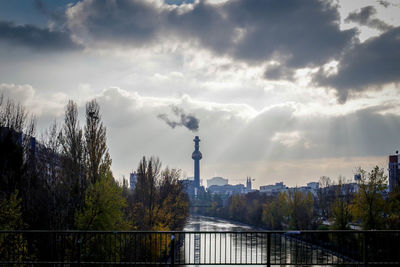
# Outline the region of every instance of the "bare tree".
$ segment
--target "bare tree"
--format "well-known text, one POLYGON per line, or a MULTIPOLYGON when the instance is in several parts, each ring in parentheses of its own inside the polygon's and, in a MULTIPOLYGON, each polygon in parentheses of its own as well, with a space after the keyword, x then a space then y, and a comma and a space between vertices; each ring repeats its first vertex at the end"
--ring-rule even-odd
POLYGON ((83 168, 83 158, 84 154, 83 141, 83 136, 82 131, 79 125, 78 118, 77 104, 70 100, 66 107, 64 123, 62 131, 60 132, 59 139, 62 147, 62 151, 67 160, 67 164, 69 165, 67 169, 72 179, 78 180, 77 182, 81 190, 84 186, 83 175, 82 176, 83 168))
POLYGON ((52 124, 41 134, 40 142, 42 145, 41 158, 38 164, 38 174, 41 178, 42 182, 45 187, 44 194, 46 194, 47 199, 45 203, 49 222, 50 229, 61 229, 64 220, 63 213, 65 210, 65 193, 70 191, 64 190, 63 185, 64 180, 62 178, 62 167, 61 147, 59 135, 61 131, 60 126, 55 119, 52 124))
POLYGON ((36 120, 34 116, 30 114, 22 104, 14 102, 13 100, 9 99, 5 102, 3 93, 0 96, 0 127, 5 127, 11 129, 17 133, 21 134, 24 148, 27 153, 30 144, 31 138, 35 136, 36 120))
POLYGON ((335 192, 330 189, 333 184, 332 180, 328 177, 323 175, 320 179, 319 184, 319 188, 317 194, 318 202, 317 200, 319 212, 323 219, 327 219, 330 215, 330 208, 332 199, 331 198, 331 194, 335 192))
POLYGON ((63 160, 63 178, 64 184, 63 184, 67 206, 66 209, 66 218, 68 218, 68 225, 72 226, 75 209, 83 206, 84 194, 86 188, 86 184, 84 178, 84 150, 82 129, 79 127, 77 105, 71 99, 66 106, 64 124, 60 133, 59 138, 61 145, 63 160))
POLYGON ((33 218, 29 212, 34 210, 35 206, 35 202, 40 182, 36 173, 36 159, 35 124, 35 119, 26 109, 22 104, 14 102, 11 98, 6 100, 2 94, 0 97, 0 122, 1 130, 0 151, 2 152, 0 157, 2 162, 8 162, 0 171, 1 186, 5 193, 9 193, 17 189, 22 200, 20 205, 27 220, 33 218))
POLYGON ((3 105, 4 95, 2 94, 0 94, 0 127, 3 127, 4 125, 4 118, 3 105))

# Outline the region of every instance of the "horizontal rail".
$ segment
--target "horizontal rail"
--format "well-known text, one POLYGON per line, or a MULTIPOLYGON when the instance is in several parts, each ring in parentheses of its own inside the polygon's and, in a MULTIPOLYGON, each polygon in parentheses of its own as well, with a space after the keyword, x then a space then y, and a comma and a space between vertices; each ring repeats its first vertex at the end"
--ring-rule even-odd
POLYGON ((400 230, 374 230, 370 231, 348 230, 332 230, 320 231, 316 230, 294 231, 92 231, 70 230, 0 230, 0 265, 24 264, 31 265, 61 264, 90 265, 223 265, 264 265, 268 266, 277 265, 349 265, 400 265, 400 255, 398 251, 398 244, 400 240, 400 230))
POLYGON ((127 231, 109 230, 111 231, 87 230, 0 230, 0 234, 3 233, 112 233, 116 234, 121 233, 163 233, 167 234, 186 233, 266 233, 289 234, 312 233, 400 233, 400 230, 266 230, 250 231, 246 230, 230 231, 139 231, 135 230, 127 231))

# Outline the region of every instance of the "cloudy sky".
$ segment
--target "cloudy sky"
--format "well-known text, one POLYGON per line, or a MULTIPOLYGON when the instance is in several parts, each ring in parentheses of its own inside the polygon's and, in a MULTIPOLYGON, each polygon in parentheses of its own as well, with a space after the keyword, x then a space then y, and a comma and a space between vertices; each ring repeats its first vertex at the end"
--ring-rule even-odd
POLYGON ((200 173, 203 179, 219 176, 230 178, 232 183, 239 183, 250 175, 258 186, 283 181, 289 186, 301 185, 325 175, 335 178, 341 175, 351 178, 357 165, 369 169, 375 165, 387 168, 387 156, 400 147, 400 1, 388 0, 375 1, 259 0, 95 0, 69 1, 65 0, 1 0, 0 5, 0 92, 22 103, 37 116, 39 132, 48 127, 55 118, 61 123, 68 98, 77 101, 82 115, 85 102, 96 97, 101 106, 102 118, 107 127, 108 143, 113 162, 113 172, 118 177, 127 176, 137 165, 142 156, 158 155, 165 165, 183 170, 185 176, 192 176, 193 164, 191 157, 194 135, 201 137, 200 149, 203 154, 200 173))

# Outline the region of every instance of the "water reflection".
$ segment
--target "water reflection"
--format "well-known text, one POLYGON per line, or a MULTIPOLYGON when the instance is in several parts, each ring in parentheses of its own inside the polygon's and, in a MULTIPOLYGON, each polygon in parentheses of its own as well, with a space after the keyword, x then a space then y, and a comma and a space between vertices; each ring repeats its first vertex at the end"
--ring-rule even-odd
MULTIPOLYGON (((228 234, 194 234, 190 235, 185 238, 185 251, 183 251, 186 262, 197 263, 215 263, 228 262, 233 264, 236 263, 247 262, 254 257, 254 260, 258 255, 258 261, 261 262, 261 244, 256 244, 256 238, 255 234, 252 236, 245 236, 238 234, 228 234), (250 251, 251 250, 246 251, 246 248, 254 247, 259 246, 258 254, 256 250, 250 251), (249 245, 245 247, 244 242, 249 245)), ((232 222, 225 220, 209 217, 192 215, 184 229, 184 231, 219 231, 223 232, 232 231, 238 232, 245 231, 258 230, 247 225, 232 222)), ((198 266, 196 265, 185 265, 188 266, 198 266)), ((231 266, 229 265, 221 265, 224 266, 231 266)))
MULTIPOLYGON (((220 219, 201 216, 191 216, 184 230, 187 231, 205 231, 234 232, 236 233, 193 233, 185 236, 184 244, 179 253, 184 262, 189 262, 193 264, 188 266, 195 266, 200 263, 213 264, 227 263, 234 264, 248 263, 257 264, 264 267, 267 260, 268 237, 266 233, 239 233, 245 231, 255 231, 260 230, 247 225, 220 219)), ((272 234, 270 239, 271 245, 271 263, 283 266, 287 263, 293 262, 300 263, 305 265, 320 262, 338 262, 338 258, 329 252, 304 242, 300 241, 294 237, 278 234, 272 234)))

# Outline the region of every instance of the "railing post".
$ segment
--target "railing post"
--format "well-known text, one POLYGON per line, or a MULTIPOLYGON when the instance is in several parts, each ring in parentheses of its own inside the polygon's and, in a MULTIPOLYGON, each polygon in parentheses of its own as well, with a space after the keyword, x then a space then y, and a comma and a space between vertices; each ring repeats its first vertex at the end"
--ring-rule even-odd
POLYGON ((269 232, 267 232, 267 266, 270 267, 271 265, 271 233, 269 232))
POLYGON ((174 266, 175 262, 175 236, 173 233, 171 236, 171 248, 170 252, 171 256, 170 254, 171 262, 171 266, 174 266))
POLYGON ((367 237, 367 233, 365 230, 363 233, 363 257, 364 267, 367 267, 368 265, 368 246, 367 237))
POLYGON ((50 238, 49 236, 50 249, 51 253, 50 254, 50 260, 52 261, 56 261, 57 259, 55 258, 56 244, 56 234, 50 232, 49 234, 50 238))
POLYGON ((81 244, 82 242, 81 237, 79 232, 78 237, 77 244, 78 248, 77 259, 77 265, 78 267, 80 266, 81 258, 81 244))

